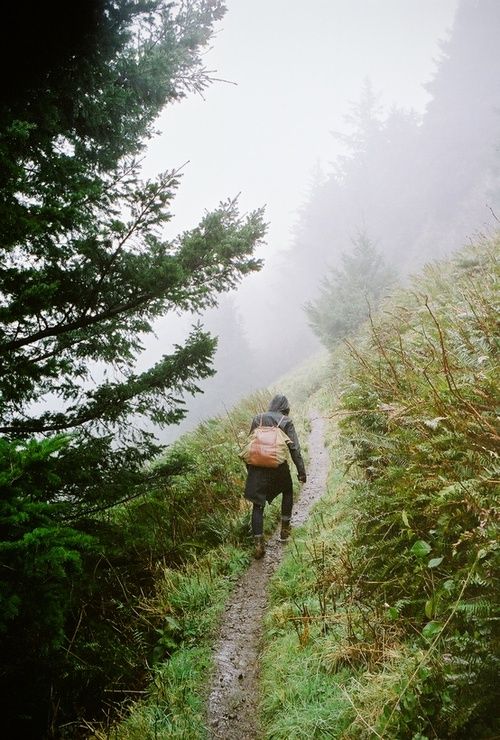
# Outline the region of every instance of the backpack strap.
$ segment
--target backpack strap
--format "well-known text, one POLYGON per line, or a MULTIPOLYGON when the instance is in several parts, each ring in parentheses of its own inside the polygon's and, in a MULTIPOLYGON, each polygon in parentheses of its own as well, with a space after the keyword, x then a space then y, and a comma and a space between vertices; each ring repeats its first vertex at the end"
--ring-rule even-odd
MULTIPOLYGON (((282 415, 280 419, 275 426, 280 427, 281 423, 285 417, 285 415, 282 415)), ((262 427, 263 425, 263 412, 262 414, 261 412, 260 417, 259 427, 262 427)))

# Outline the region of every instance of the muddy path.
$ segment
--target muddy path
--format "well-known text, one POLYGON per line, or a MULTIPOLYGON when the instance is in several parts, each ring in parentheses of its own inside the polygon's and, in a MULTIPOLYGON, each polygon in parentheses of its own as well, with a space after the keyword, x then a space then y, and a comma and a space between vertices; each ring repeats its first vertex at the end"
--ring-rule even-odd
MULTIPOLYGON (((227 606, 215 648, 215 669, 208 701, 208 726, 210 740, 257 740, 261 735, 258 720, 258 701, 259 657, 263 629, 262 623, 267 604, 268 581, 279 565, 286 545, 279 542, 279 528, 266 542, 266 554, 262 560, 254 560, 236 587, 227 606)), ((299 500, 294 504, 291 527, 297 527, 305 522, 314 503, 324 494, 329 466, 329 457, 324 445, 324 420, 314 411, 310 416, 311 430, 308 440, 309 458, 307 483, 302 487, 299 500)))

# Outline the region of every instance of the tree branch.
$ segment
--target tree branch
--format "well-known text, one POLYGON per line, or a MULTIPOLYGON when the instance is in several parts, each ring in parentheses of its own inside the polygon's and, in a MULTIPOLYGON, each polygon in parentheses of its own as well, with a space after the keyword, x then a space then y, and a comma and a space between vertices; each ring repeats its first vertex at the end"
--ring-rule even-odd
POLYGON ((116 316, 138 308, 157 296, 153 293, 149 293, 126 303, 121 304, 93 316, 88 317, 84 315, 78 319, 64 324, 59 324, 37 332, 31 335, 7 342, 0 349, 0 354, 5 354, 9 351, 14 350, 52 336, 58 336, 65 333, 88 327, 100 322, 116 317, 116 316))

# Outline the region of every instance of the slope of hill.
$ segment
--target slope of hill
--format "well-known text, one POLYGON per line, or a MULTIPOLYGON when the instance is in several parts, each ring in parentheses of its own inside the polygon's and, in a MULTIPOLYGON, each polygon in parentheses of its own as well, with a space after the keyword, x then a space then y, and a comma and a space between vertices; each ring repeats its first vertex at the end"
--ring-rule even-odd
POLYGON ((494 688, 499 666, 498 635, 498 461, 499 445, 498 320, 499 236, 463 251, 447 263, 429 265, 408 289, 393 297, 366 330, 333 355, 329 386, 319 393, 325 415, 331 419, 332 472, 327 492, 309 526, 296 533, 289 555, 273 581, 263 664, 262 710, 267 739, 312 737, 339 738, 492 738, 498 734, 498 713, 494 688))
MULTIPOLYGON (((315 358, 281 380, 278 388, 289 395, 300 440, 307 441, 309 409, 317 408, 328 423, 326 443, 332 462, 325 494, 305 526, 296 528, 272 581, 261 660, 261 725, 264 738, 464 738, 492 739, 499 730, 494 690, 498 667, 498 419, 498 291, 500 235, 465 250, 446 263, 431 264, 408 288, 394 295, 360 333, 330 354, 315 358)), ((107 534, 107 547, 87 577, 93 579, 92 597, 81 607, 75 597, 73 640, 64 657, 64 673, 52 686, 60 708, 52 727, 66 737, 175 738, 201 739, 208 737, 207 702, 214 662, 213 645, 230 594, 249 562, 249 509, 242 497, 245 470, 237 454, 252 415, 266 406, 272 389, 267 389, 180 439, 152 472, 151 487, 109 512, 95 515, 93 525, 107 534)), ((274 529, 280 511, 275 502, 266 516, 267 535, 274 529)), ((31 686, 26 676, 26 701, 31 686)))

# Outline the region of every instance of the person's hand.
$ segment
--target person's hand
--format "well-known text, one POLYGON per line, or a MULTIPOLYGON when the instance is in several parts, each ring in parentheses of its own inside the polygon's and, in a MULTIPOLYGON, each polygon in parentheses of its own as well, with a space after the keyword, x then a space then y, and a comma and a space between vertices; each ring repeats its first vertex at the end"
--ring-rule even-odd
POLYGON ((303 474, 298 474, 298 480, 303 483, 307 482, 306 481, 306 475, 305 473, 303 474))

